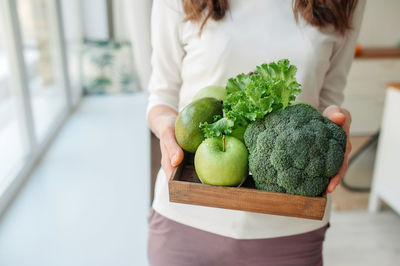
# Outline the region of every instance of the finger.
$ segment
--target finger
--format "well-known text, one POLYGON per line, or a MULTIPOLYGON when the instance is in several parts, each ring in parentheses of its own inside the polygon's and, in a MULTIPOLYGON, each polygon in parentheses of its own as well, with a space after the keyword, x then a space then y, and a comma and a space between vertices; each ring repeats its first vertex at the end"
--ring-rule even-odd
POLYGON ((342 112, 345 116, 345 121, 341 126, 346 133, 349 134, 351 122, 352 122, 352 118, 350 112, 349 113, 346 109, 342 108, 342 112))
POLYGON ((350 112, 344 108, 341 108, 337 106, 333 105, 325 109, 323 113, 324 117, 325 116, 332 121, 342 127, 342 128, 346 133, 348 136, 350 133, 350 127, 352 120, 350 112))
POLYGON ((338 113, 334 113, 330 114, 328 118, 333 122, 338 125, 340 126, 344 126, 346 121, 346 117, 345 114, 344 114, 340 112, 336 112, 338 113))
POLYGON ((177 166, 182 162, 184 155, 183 151, 176 141, 175 134, 173 129, 169 130, 167 130, 163 136, 162 136, 164 144, 168 153, 170 161, 172 166, 177 166))
POLYGON ((335 105, 331 105, 329 106, 323 111, 323 115, 327 117, 331 116, 330 115, 330 114, 335 113, 341 112, 341 108, 339 106, 335 105))
POLYGON ((343 175, 341 171, 339 173, 332 178, 331 179, 326 190, 327 192, 328 193, 332 193, 340 183, 343 175))
POLYGON ((330 193, 334 191, 337 186, 338 185, 339 185, 348 167, 348 157, 349 156, 345 155, 343 164, 341 168, 337 174, 333 177, 331 179, 326 190, 327 193, 330 193))
POLYGON ((351 153, 352 149, 352 145, 349 139, 349 137, 346 145, 346 152, 345 152, 347 156, 351 153))
POLYGON ((352 144, 350 140, 349 133, 346 132, 347 138, 346 144, 346 148, 344 156, 344 161, 348 162, 348 158, 352 150, 352 144))
POLYGON ((338 174, 332 178, 331 179, 328 186, 326 191, 327 193, 331 193, 335 190, 337 186, 340 182, 341 178, 341 175, 338 174))
POLYGON ((350 125, 352 121, 351 113, 346 109, 344 108, 341 108, 342 113, 344 113, 346 117, 346 123, 347 121, 350 125))
POLYGON ((169 179, 171 174, 173 170, 173 168, 169 159, 168 152, 164 144, 162 143, 160 143, 160 145, 162 156, 161 161, 161 165, 167 178, 168 179, 169 179))
POLYGON ((328 107, 327 107, 323 113, 322 114, 335 123, 341 126, 346 122, 346 115, 339 106, 332 105, 328 107))

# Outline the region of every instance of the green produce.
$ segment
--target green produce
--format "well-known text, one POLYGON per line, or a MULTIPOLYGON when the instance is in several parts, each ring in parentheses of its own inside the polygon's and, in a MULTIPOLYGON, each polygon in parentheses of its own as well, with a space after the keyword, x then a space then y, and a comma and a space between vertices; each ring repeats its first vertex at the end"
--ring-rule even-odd
POLYGON ((244 143, 244 138, 243 140, 245 129, 246 131, 246 127, 244 126, 237 126, 239 127, 235 127, 232 131, 230 135, 234 137, 235 137, 240 140, 244 143))
POLYGON ((222 115, 222 103, 218 100, 214 98, 206 97, 208 98, 202 98, 187 105, 179 114, 176 120, 175 125, 175 134, 178 144, 186 151, 194 153, 197 149, 197 148, 204 139, 204 135, 199 127, 199 124, 205 122, 212 122, 215 115, 222 115))
POLYGON ((226 96, 225 88, 221 86, 208 86, 198 91, 193 98, 193 101, 206 97, 212 97, 217 99, 223 101, 225 100, 226 96))
POLYGON ((257 68, 248 74, 240 74, 234 78, 229 79, 226 86, 227 97, 223 103, 223 116, 216 116, 213 123, 207 122, 201 124, 200 126, 207 138, 225 135, 232 135, 235 131, 235 136, 242 140, 242 134, 249 123, 262 118, 267 114, 277 110, 283 109, 289 105, 300 92, 300 85, 296 80, 295 76, 297 68, 290 64, 289 60, 285 59, 279 61, 255 67, 257 68))
POLYGON ((234 137, 227 136, 225 137, 219 137, 209 138, 203 141, 196 151, 194 162, 196 172, 202 182, 206 184, 226 186, 236 186, 242 183, 248 177, 248 152, 244 144, 239 140, 234 137))
POLYGON ((310 196, 317 196, 324 192, 331 178, 337 174, 343 163, 347 137, 345 132, 337 125, 322 115, 310 105, 300 103, 281 110, 275 111, 264 118, 250 124, 247 128, 244 135, 245 144, 249 151, 249 168, 252 174, 257 188, 263 190, 310 196))

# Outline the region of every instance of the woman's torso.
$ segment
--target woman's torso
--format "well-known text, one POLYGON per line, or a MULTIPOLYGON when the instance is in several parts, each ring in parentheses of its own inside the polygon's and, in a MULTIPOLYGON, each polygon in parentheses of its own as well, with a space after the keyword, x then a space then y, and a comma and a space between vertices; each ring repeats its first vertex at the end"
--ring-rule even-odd
POLYGON ((323 32, 306 24, 300 16, 297 24, 295 20, 292 9, 292 0, 254 0, 250 1, 234 0, 230 2, 230 10, 222 21, 216 21, 209 19, 200 37, 199 36, 199 24, 185 21, 182 26, 182 40, 185 53, 181 68, 182 86, 180 92, 179 108, 181 109, 189 103, 196 92, 203 87, 210 85, 220 85, 224 86, 228 78, 233 77, 240 73, 246 73, 254 69, 258 65, 285 58, 298 67, 297 79, 302 86, 303 91, 299 98, 308 102, 318 108, 319 103, 318 99, 324 76, 329 68, 329 62, 335 43, 340 42, 342 38, 331 29, 327 29, 323 32))
MULTIPOLYGON (((342 37, 334 32, 331 28, 321 31, 305 23, 300 17, 297 24, 295 20, 292 9, 292 0, 254 0, 250 1, 236 0, 230 0, 230 10, 222 21, 216 22, 210 19, 199 37, 199 24, 184 20, 180 26, 181 39, 184 51, 180 74, 182 81, 179 98, 179 111, 189 103, 198 90, 209 85, 225 85, 228 78, 233 77, 240 73, 246 73, 254 69, 258 65, 281 59, 287 58, 298 68, 297 79, 302 86, 302 92, 298 98, 319 108, 320 92, 326 75, 330 67, 330 60, 335 47, 342 41, 342 37)), ((328 223, 330 212, 330 197, 329 197, 323 221, 311 220, 206 207, 169 202, 167 181, 164 173, 161 169, 157 177, 155 196, 153 207, 157 212, 170 219, 199 229, 225 236, 241 239, 251 239, 277 237, 298 234, 311 231, 322 227, 328 223)), ((172 7, 184 17, 181 5, 181 0, 170 0, 172 7)))

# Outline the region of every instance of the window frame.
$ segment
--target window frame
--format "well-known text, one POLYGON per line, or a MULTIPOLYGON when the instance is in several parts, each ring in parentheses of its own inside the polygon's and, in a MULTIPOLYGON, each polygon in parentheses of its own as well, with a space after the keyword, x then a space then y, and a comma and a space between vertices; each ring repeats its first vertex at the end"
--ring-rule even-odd
POLYGON ((16 101, 17 107, 17 117, 20 128, 24 146, 28 155, 24 158, 23 162, 15 168, 14 172, 11 173, 0 182, 0 216, 10 204, 35 167, 48 149, 58 133, 73 111, 75 107, 79 104, 80 100, 73 104, 71 87, 69 77, 65 38, 60 0, 47 0, 46 3, 50 16, 51 32, 54 43, 54 47, 56 66, 56 75, 60 79, 63 92, 63 97, 66 102, 66 108, 58 115, 44 139, 39 142, 35 132, 35 127, 28 81, 27 71, 23 51, 23 47, 20 23, 18 18, 17 1, 13 0, 0 0, 0 6, 3 13, 1 17, 7 42, 6 49, 10 71, 10 81, 16 101))

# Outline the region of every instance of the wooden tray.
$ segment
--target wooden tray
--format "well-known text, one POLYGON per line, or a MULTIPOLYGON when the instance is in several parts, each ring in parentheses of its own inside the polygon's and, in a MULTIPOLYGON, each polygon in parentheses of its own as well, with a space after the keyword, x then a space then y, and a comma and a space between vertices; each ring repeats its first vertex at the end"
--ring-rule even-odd
POLYGON ((231 187, 217 186, 202 184, 195 172, 193 161, 193 157, 185 155, 185 160, 174 171, 169 181, 169 197, 171 202, 190 204, 213 207, 246 211, 260 213, 297 217, 318 220, 322 220, 324 213, 327 199, 325 195, 318 197, 311 197, 263 191, 255 188, 253 179, 250 175, 241 187, 231 187))

